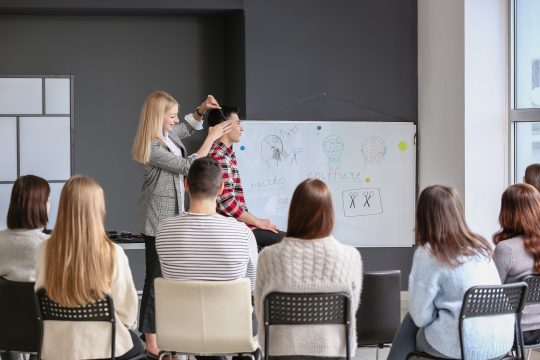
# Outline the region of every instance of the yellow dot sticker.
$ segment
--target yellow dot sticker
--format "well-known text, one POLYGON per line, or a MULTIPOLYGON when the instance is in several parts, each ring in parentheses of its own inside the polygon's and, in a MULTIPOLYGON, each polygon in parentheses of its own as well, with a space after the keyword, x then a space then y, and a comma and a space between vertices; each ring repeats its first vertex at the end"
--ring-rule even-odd
POLYGON ((365 180, 366 183, 370 183, 371 182, 371 178, 370 177, 366 177, 365 180))
POLYGON ((408 143, 405 141, 400 141, 398 145, 399 150, 404 151, 408 149, 408 143))

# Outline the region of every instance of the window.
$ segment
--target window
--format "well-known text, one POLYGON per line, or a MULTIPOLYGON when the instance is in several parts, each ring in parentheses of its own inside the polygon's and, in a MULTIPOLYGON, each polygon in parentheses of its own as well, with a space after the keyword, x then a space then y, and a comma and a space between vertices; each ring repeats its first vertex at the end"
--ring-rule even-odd
POLYGON ((511 125, 513 133, 514 165, 514 182, 521 182, 526 168, 530 163, 540 163, 540 0, 511 0, 511 18, 510 25, 511 29, 510 46, 511 51, 510 112, 511 125))

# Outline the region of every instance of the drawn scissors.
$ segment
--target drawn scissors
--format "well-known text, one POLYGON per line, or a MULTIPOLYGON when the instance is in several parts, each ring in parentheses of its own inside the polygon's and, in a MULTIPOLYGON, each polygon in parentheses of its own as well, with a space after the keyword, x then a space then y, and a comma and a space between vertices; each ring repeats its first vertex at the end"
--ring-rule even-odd
POLYGON ((374 195, 374 191, 365 191, 363 194, 363 195, 365 199, 365 203, 364 201, 363 207, 366 207, 366 204, 368 207, 372 207, 371 206, 369 202, 373 195, 374 195))
POLYGON ((358 195, 358 193, 356 192, 353 192, 349 193, 349 195, 351 199, 350 208, 354 208, 356 207, 355 203, 355 199, 358 195))

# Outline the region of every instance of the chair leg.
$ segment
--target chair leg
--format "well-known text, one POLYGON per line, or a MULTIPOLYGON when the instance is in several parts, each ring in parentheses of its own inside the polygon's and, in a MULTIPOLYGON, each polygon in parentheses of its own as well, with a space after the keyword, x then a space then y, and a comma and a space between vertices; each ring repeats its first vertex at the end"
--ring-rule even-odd
POLYGON ((531 349, 527 349, 529 350, 525 350, 527 351, 527 355, 526 359, 529 360, 530 356, 532 350, 531 349))
POLYGON ((377 346, 376 349, 376 360, 379 360, 379 346, 377 346))

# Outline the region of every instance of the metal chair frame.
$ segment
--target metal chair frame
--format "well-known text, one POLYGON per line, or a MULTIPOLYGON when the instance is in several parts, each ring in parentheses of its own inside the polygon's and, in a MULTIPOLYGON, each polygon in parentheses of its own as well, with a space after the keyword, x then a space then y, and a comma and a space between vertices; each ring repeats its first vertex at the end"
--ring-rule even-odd
MULTIPOLYGON (((540 274, 531 274, 523 277, 520 281, 525 282, 528 287, 527 298, 524 305, 535 304, 540 304, 540 274)), ((523 344, 524 350, 528 350, 528 355, 530 355, 530 350, 540 348, 540 343, 538 344, 530 344, 532 345, 523 344)))
MULTIPOLYGON (((514 328, 516 348, 514 349, 517 354, 509 356, 504 356, 503 359, 523 359, 524 350, 520 323, 522 310, 524 306, 527 295, 527 284, 523 282, 509 284, 488 286, 475 286, 468 289, 464 295, 460 314, 459 323, 460 351, 462 360, 464 357, 464 353, 463 325, 466 318, 477 317, 496 316, 506 314, 515 314, 515 324, 514 328)), ((408 354, 407 359, 414 357, 428 359, 442 359, 428 354, 417 352, 408 354)))
POLYGON ((332 324, 341 324, 345 326, 346 348, 346 359, 350 360, 350 337, 351 315, 351 305, 350 296, 346 293, 339 292, 335 293, 291 293, 273 292, 266 295, 264 302, 265 352, 264 359, 268 360, 269 356, 270 325, 309 325, 332 324))

